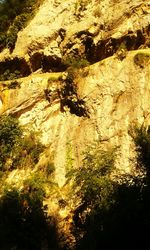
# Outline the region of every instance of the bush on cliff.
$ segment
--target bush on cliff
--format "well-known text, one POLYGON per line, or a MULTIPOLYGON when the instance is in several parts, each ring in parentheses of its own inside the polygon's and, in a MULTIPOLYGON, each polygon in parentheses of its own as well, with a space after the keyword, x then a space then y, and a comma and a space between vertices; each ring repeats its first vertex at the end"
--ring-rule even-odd
POLYGON ((30 19, 33 18, 35 12, 43 0, 23 0, 25 1, 19 0, 2 0, 4 1, 0 1, 0 21, 1 25, 0 26, 0 39, 1 43, 0 44, 0 50, 4 49, 4 47, 8 47, 11 52, 14 48, 17 37, 17 33, 23 28, 24 28, 30 19))
POLYGON ((0 245, 0 249, 6 250, 10 249, 23 250, 28 250, 32 249, 36 250, 47 249, 57 249, 57 241, 55 220, 52 216, 48 218, 47 214, 43 205, 44 192, 42 192, 42 185, 39 179, 31 178, 26 184, 24 188, 20 191, 12 187, 6 188, 4 193, 0 198, 0 238, 1 236, 0 245))
MULTIPOLYGON (((135 129, 133 137, 135 143, 137 154, 137 162, 135 162, 138 172, 144 174, 141 176, 134 176, 126 175, 121 182, 116 182, 111 179, 107 173, 107 171, 101 172, 102 167, 98 168, 100 173, 96 171, 96 166, 104 166, 104 171, 106 166, 111 166, 114 164, 106 164, 114 161, 109 161, 100 153, 92 155, 88 153, 86 164, 79 173, 75 174, 75 178, 81 199, 80 205, 76 208, 73 219, 74 222, 72 230, 77 240, 76 250, 86 250, 84 249, 92 250, 103 249, 101 250, 110 249, 123 250, 130 249, 134 250, 138 249, 147 250, 150 243, 149 235, 150 231, 149 220, 150 222, 150 143, 150 128, 138 128, 140 129, 135 129)), ((107 154, 108 159, 111 159, 111 154, 107 154)))
POLYGON ((11 170, 12 169, 22 167, 27 165, 34 166, 38 161, 40 153, 44 150, 44 148, 42 144, 36 139, 35 134, 23 135, 23 131, 19 124, 18 120, 15 118, 11 116, 5 116, 5 115, 0 117, 0 170, 3 171, 11 170))

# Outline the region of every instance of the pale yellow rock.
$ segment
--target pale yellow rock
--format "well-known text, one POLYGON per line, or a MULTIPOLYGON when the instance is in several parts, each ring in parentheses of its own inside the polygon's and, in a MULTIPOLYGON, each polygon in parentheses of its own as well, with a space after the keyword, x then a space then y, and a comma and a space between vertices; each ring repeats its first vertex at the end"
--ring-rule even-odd
MULTIPOLYGON (((145 123, 146 125, 150 123, 150 69, 149 64, 142 68, 134 63, 134 56, 140 52, 138 51, 128 53, 125 59, 121 61, 115 56, 104 60, 85 69, 89 74, 85 77, 81 77, 83 73, 78 74, 77 85, 77 89, 79 97, 84 100, 90 117, 80 117, 74 114, 71 114, 69 109, 65 112, 61 112, 60 107, 60 100, 58 96, 51 102, 47 101, 43 90, 47 88, 47 82, 51 74, 45 74, 22 79, 21 88, 16 90, 7 90, 2 92, 1 110, 3 105, 6 113, 13 113, 17 114, 22 125, 26 126, 30 129, 39 133, 41 141, 49 148, 49 155, 54 154, 54 162, 56 169, 55 175, 56 181, 60 186, 64 186, 67 165, 66 155, 68 144, 71 151, 71 156, 74 160, 74 164, 79 167, 83 156, 82 154, 86 147, 99 137, 105 145, 111 143, 120 146, 120 151, 121 155, 117 162, 117 166, 123 170, 130 171, 130 163, 129 159, 132 155, 132 140, 128 133, 128 131, 131 125, 141 124, 145 123)), ((140 50, 141 54, 150 53, 149 49, 145 50, 140 50)), ((58 86, 58 82, 53 81, 53 88, 58 86)))
MULTIPOLYGON (((84 154, 92 143, 100 140, 103 147, 119 146, 116 162, 116 171, 114 175, 118 176, 124 173, 134 173, 134 166, 130 164, 135 155, 134 144, 129 132, 131 127, 144 125, 150 126, 150 56, 148 26, 150 22, 150 0, 145 1, 139 0, 113 0, 45 0, 27 27, 18 33, 18 38, 12 55, 7 48, 0 53, 0 63, 9 58, 10 62, 14 57, 23 58, 31 68, 31 58, 36 53, 47 58, 56 58, 61 61, 64 56, 72 55, 76 56, 86 54, 87 58, 94 56, 93 64, 75 72, 74 84, 76 85, 77 97, 73 92, 71 101, 76 103, 77 99, 85 101, 82 107, 86 109, 87 116, 79 115, 71 110, 67 104, 62 108, 63 98, 60 93, 64 88, 64 83, 70 74, 66 72, 43 73, 42 64, 42 59, 34 73, 27 77, 17 80, 21 88, 11 89, 7 88, 12 81, 0 82, 0 114, 14 114, 19 118, 20 124, 24 127, 26 132, 35 131, 46 148, 34 170, 35 171, 51 162, 55 164, 55 169, 53 181, 58 185, 56 190, 51 191, 49 186, 45 186, 46 196, 43 204, 47 206, 48 213, 55 216, 59 220, 58 231, 66 233, 68 241, 74 250, 75 239, 71 233, 72 220, 74 207, 80 205, 80 200, 72 198, 71 182, 66 185, 66 173, 73 166, 77 168, 81 168, 84 154), (62 208, 58 205, 60 199, 67 201, 66 207, 62 208), (86 49, 86 42, 91 40, 91 45, 86 49), (140 50, 136 50, 136 43, 141 45, 140 50), (128 50, 125 41, 132 45, 128 50)), ((6 180, 6 184, 22 189, 25 181, 32 173, 31 169, 16 169, 9 173, 6 180)))
MULTIPOLYGON (((132 138, 129 136, 128 131, 131 125, 142 124, 150 125, 150 66, 149 57, 150 49, 140 50, 141 51, 125 52, 121 61, 119 58, 121 52, 115 55, 90 66, 80 71, 75 81, 77 85, 77 93, 79 98, 85 101, 86 110, 88 111, 89 117, 80 117, 70 112, 71 110, 66 106, 62 113, 61 106, 61 102, 58 90, 63 82, 67 78, 67 73, 53 73, 37 74, 37 72, 28 77, 24 78, 18 80, 21 87, 16 89, 7 89, 8 80, 4 88, 1 82, 0 105, 0 113, 11 113, 16 114, 19 119, 21 124, 31 130, 38 132, 41 141, 47 148, 50 156, 45 160, 49 161, 52 156, 55 166, 55 180, 60 187, 64 185, 66 180, 66 172, 68 168, 67 164, 73 164, 77 167, 80 167, 82 163, 83 153, 89 145, 94 141, 100 139, 105 147, 109 143, 120 146, 120 155, 117 159, 116 164, 122 171, 131 171, 130 158, 134 153, 132 138), (45 90, 51 91, 51 96, 47 98, 45 90)), ((23 30, 19 32, 17 42, 13 53, 9 56, 9 52, 6 48, 0 55, 1 62, 8 57, 12 58, 16 56, 25 58, 28 63, 31 55, 37 52, 44 54, 42 55, 62 58, 62 54, 77 50, 81 53, 85 53, 85 48, 80 37, 76 37, 76 33, 83 32, 83 37, 86 32, 93 38, 93 42, 96 47, 100 40, 104 40, 108 38, 119 39, 130 32, 137 36, 137 30, 142 30, 148 26, 150 18, 150 1, 144 2, 140 0, 132 1, 120 1, 114 2, 106 0, 100 1, 84 1, 84 5, 75 0, 55 1, 51 1, 45 0, 36 15, 27 27, 23 30)), ((76 101, 76 95, 71 101, 76 101)))
MULTIPOLYGON (((107 39, 109 36, 117 39, 125 35, 130 31, 135 32, 138 30, 142 30, 149 25, 150 15, 150 1, 135 0, 135 1, 122 0, 116 1, 103 0, 103 1, 92 0, 80 1, 75 0, 55 1, 45 0, 43 4, 40 6, 39 10, 33 19, 26 28, 18 33, 18 37, 16 45, 11 57, 19 56, 20 57, 28 57, 32 53, 38 51, 43 51, 47 54, 49 53, 54 55, 55 53, 61 55, 63 51, 66 51, 66 47, 73 37, 78 33, 84 31, 88 31, 92 35, 94 44, 97 44, 100 39, 107 39), (63 39, 60 39, 59 33, 60 29, 65 29, 65 35, 63 39), (59 45, 54 46, 55 41, 59 41, 59 45), (80 8, 81 2, 84 7, 80 8), (76 12, 76 9, 80 9, 81 10, 76 12), (98 28, 94 28, 96 24, 98 28), (104 28, 100 28, 102 24, 104 28)), ((3 60, 10 55, 7 49, 0 54, 0 60, 3 60)), ((72 41, 72 46, 74 41, 72 41)))

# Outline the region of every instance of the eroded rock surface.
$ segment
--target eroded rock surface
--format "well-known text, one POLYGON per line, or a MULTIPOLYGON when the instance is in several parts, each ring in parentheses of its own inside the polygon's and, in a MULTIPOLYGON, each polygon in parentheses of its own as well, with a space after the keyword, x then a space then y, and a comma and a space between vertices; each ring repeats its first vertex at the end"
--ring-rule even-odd
MULTIPOLYGON (((101 1, 95 0, 75 0, 51 1, 45 0, 34 18, 26 28, 18 33, 18 37, 15 48, 10 58, 20 57, 24 57, 30 67, 31 71, 35 71, 41 67, 45 71, 57 71, 64 70, 64 65, 71 56, 86 58, 89 62, 93 63, 113 55, 113 54, 122 49, 127 50, 134 50, 140 48, 148 47, 150 44, 149 36, 150 30, 150 1, 144 1, 139 0, 133 1, 113 1, 105 0, 101 1)), ((10 56, 7 49, 0 54, 0 60, 4 60, 10 56)))
POLYGON ((51 1, 45 0, 36 15, 27 27, 19 33, 15 48, 12 54, 5 50, 0 54, 0 75, 11 74, 19 70, 21 76, 28 76, 15 81, 1 82, 0 105, 0 113, 11 113, 17 116, 22 124, 32 130, 39 132, 41 141, 46 145, 49 151, 49 158, 53 157, 56 170, 55 178, 59 185, 63 186, 65 182, 65 176, 68 162, 73 159, 74 166, 80 166, 83 154, 87 146, 95 140, 100 139, 105 146, 109 143, 120 146, 120 157, 117 164, 121 169, 130 170, 130 159, 133 150, 131 137, 128 132, 131 126, 139 124, 149 124, 150 106, 149 102, 150 94, 150 42, 149 38, 150 32, 150 1, 113 1, 81 0, 51 1), (64 84, 68 73, 64 72, 70 64, 67 63, 71 58, 77 62, 83 59, 92 64, 82 69, 73 69, 76 73, 70 87, 64 84), (59 70, 63 73, 45 73, 59 70))
POLYGON ((105 146, 109 142, 120 147, 121 156, 118 160, 118 165, 122 170, 130 168, 129 159, 132 155, 132 139, 128 133, 131 126, 139 124, 149 124, 150 118, 150 105, 149 101, 150 95, 150 49, 128 52, 125 59, 121 60, 116 56, 111 57, 84 69, 79 70, 77 79, 75 79, 78 96, 82 101, 83 99, 89 116, 79 116, 70 112, 69 107, 62 111, 61 106, 61 101, 57 91, 62 84, 62 80, 51 80, 48 85, 51 74, 32 75, 30 78, 23 78, 20 89, 3 90, 1 97, 2 101, 1 108, 1 112, 9 113, 13 113, 17 115, 22 125, 26 125, 38 132, 39 132, 41 140, 45 145, 49 147, 49 153, 51 157, 54 153, 54 161, 56 168, 56 180, 62 186, 65 182, 65 174, 67 166, 68 149, 69 151, 69 157, 73 158, 75 165, 80 166, 83 152, 90 143, 95 140, 100 139, 105 146), (45 95, 45 90, 49 84, 51 92, 49 101, 45 95), (137 62, 137 57, 142 59, 137 62))
MULTIPOLYGON (((123 172, 132 172, 131 158, 134 157, 134 144, 129 130, 136 125, 150 126, 150 1, 132 0, 61 0, 45 0, 36 15, 26 28, 18 33, 18 37, 14 51, 10 54, 6 48, 0 55, 0 73, 2 81, 0 81, 0 114, 12 114, 19 118, 21 125, 25 127, 27 131, 35 131, 46 148, 36 167, 45 166, 49 162, 53 162, 55 166, 55 181, 59 187, 57 194, 48 197, 44 202, 48 209, 49 214, 59 214, 60 218, 58 228, 66 233, 68 242, 74 247, 74 239, 70 232, 70 227, 72 222, 73 200, 69 198, 68 189, 65 185, 67 172, 72 166, 81 167, 83 154, 94 141, 100 140, 105 149, 110 145, 119 146, 119 152, 116 163, 118 173, 123 172), (67 207, 61 208, 59 204, 59 199, 69 200, 67 207), (13 79, 19 74, 20 79, 13 79)), ((25 171, 18 169, 11 172, 7 179, 8 183, 19 186, 30 172, 30 170, 25 171)))

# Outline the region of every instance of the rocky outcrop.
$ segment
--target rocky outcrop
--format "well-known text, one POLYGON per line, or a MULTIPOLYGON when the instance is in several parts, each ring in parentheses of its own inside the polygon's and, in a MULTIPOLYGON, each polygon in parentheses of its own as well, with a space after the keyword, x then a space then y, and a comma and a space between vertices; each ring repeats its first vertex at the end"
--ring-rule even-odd
MULTIPOLYGON (((58 230, 67 232, 67 239, 73 247, 75 242, 70 230, 74 200, 69 198, 68 191, 69 187, 64 185, 66 181, 66 173, 72 166, 79 168, 82 164, 83 154, 92 143, 98 140, 105 149, 111 145, 118 146, 118 153, 116 161, 117 173, 130 172, 135 171, 131 160, 134 156, 134 144, 129 131, 136 126, 150 126, 150 15, 150 1, 92 0, 51 0, 45 0, 36 15, 26 28, 18 33, 18 38, 14 49, 11 55, 6 48, 0 55, 0 114, 11 114, 19 118, 21 125, 26 128, 26 132, 35 130, 40 140, 46 147, 36 167, 46 166, 48 162, 53 162, 55 166, 55 181, 59 187, 58 193, 47 198, 44 203, 48 208, 49 214, 59 214, 58 230), (60 207, 59 202, 67 199, 68 205, 60 207)), ((26 170, 17 169, 11 172, 8 178, 8 183, 12 183, 18 187, 30 173, 30 169, 26 170), (14 184, 18 181, 18 186, 14 184)))
MULTIPOLYGON (((131 126, 141 124, 149 124, 150 120, 150 105, 149 101, 150 95, 150 50, 146 49, 127 53, 124 60, 120 60, 117 55, 109 58, 78 71, 78 74, 74 81, 78 98, 74 102, 81 100, 84 102, 88 116, 83 115, 79 116, 67 105, 62 111, 62 101, 60 93, 62 94, 64 90, 63 86, 65 75, 59 73, 35 75, 22 79, 21 87, 18 89, 3 89, 1 96, 1 113, 12 113, 18 116, 22 125, 26 125, 32 130, 39 132, 41 140, 49 149, 49 157, 53 156, 56 169, 56 179, 60 186, 65 183, 65 175, 67 167, 68 157, 73 160, 73 164, 80 166, 83 152, 90 143, 95 140, 100 139, 105 147, 109 143, 120 146, 120 156, 117 164, 123 171, 131 168, 129 159, 132 155, 133 150, 132 143, 132 139, 128 133, 131 126), (47 98, 46 89, 49 94, 49 99, 47 98)), ((70 98, 67 92, 64 98, 70 98)))
POLYGON ((10 56, 8 50, 5 50, 0 54, 0 60, 3 61, 8 57, 15 58, 23 57, 29 65, 31 72, 41 68, 45 71, 62 71, 65 69, 64 64, 68 62, 68 58, 75 57, 86 58, 90 63, 94 63, 106 58, 123 49, 124 51, 134 50, 147 47, 150 45, 149 35, 150 31, 150 26, 149 22, 150 14, 150 2, 148 1, 144 2, 140 0, 132 1, 113 1, 105 0, 101 1, 93 0, 69 0, 60 2, 56 0, 50 1, 45 0, 35 17, 26 28, 18 33, 18 37, 14 51, 10 56))
POLYGON ((89 0, 79 1, 74 0, 70 1, 62 1, 61 3, 56 1, 48 2, 50 1, 45 1, 41 7, 37 15, 26 29, 18 35, 18 38, 14 54, 20 54, 20 50, 25 54, 29 55, 35 51, 43 50, 45 54, 53 55, 59 57, 70 53, 86 54, 90 53, 92 47, 100 47, 100 44, 104 44, 104 42, 108 54, 114 45, 119 47, 123 41, 127 49, 136 49, 142 45, 146 45, 147 39, 150 31, 149 24, 149 20, 150 10, 149 1, 144 4, 142 0, 137 0, 133 2, 125 1, 124 2, 120 1, 114 2, 106 0, 104 1, 89 0), (26 42, 22 41, 26 36, 26 42), (121 39, 120 44, 116 42, 121 39))

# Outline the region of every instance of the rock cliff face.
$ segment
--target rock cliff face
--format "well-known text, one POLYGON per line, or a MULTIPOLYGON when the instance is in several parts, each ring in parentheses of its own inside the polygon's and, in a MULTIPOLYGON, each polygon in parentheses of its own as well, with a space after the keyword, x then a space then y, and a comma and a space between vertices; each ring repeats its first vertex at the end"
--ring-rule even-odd
MULTIPOLYGON (((46 164, 51 158, 55 166, 55 179, 63 193, 62 198, 67 192, 64 186, 66 182, 66 173, 71 166, 80 167, 82 163, 83 153, 94 141, 99 140, 106 149, 110 145, 119 146, 119 152, 116 163, 119 172, 132 172, 131 159, 134 155, 134 145, 129 131, 133 126, 150 125, 150 7, 150 1, 132 0, 117 1, 113 0, 45 0, 38 10, 36 15, 27 27, 18 33, 18 37, 14 51, 11 53, 6 49, 0 53, 0 75, 4 75, 9 68, 9 74, 15 74, 19 70, 21 78, 0 82, 0 114, 12 114, 19 118, 20 123, 28 130, 38 132, 41 141, 46 147, 45 153, 40 157, 39 165, 46 164)), ((69 212, 58 208, 57 197, 55 202, 46 201, 50 211, 58 210, 62 218, 67 217, 69 212)), ((10 176, 10 180, 23 175, 15 171, 10 176)), ((59 227, 69 228, 67 222, 61 222, 59 227)))
POLYGON ((39 132, 41 140, 48 148, 50 157, 53 157, 56 169, 56 180, 60 186, 64 186, 68 157, 72 158, 75 166, 80 166, 83 152, 92 141, 99 139, 106 145, 112 143, 120 146, 120 157, 117 164, 122 170, 130 168, 129 159, 132 154, 132 140, 128 133, 130 126, 134 124, 149 124, 150 105, 149 101, 150 95, 150 42, 149 38, 150 30, 150 1, 111 1, 107 0, 101 1, 92 0, 50 1, 46 0, 42 5, 36 15, 27 27, 19 33, 15 48, 12 54, 5 50, 0 54, 1 75, 9 67, 11 72, 19 69, 25 77, 17 80, 17 87, 12 89, 9 82, 1 82, 0 105, 0 113, 13 113, 18 117, 22 125, 39 132), (80 60, 88 62, 89 66, 79 69, 74 69, 71 92, 63 94, 68 73, 65 73, 69 60, 80 60), (50 73, 54 71, 63 73, 50 73))

